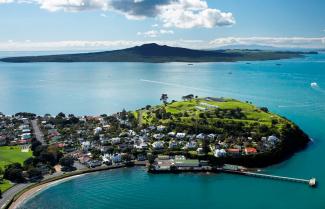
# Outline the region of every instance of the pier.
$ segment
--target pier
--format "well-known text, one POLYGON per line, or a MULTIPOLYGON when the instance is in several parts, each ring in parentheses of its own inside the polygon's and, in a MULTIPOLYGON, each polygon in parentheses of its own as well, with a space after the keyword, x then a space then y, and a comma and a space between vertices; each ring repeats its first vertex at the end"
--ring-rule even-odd
POLYGON ((316 178, 306 179, 293 178, 289 177, 279 176, 266 174, 250 172, 237 170, 233 170, 223 169, 222 171, 227 173, 231 173, 236 174, 250 176, 259 178, 263 178, 277 180, 292 182, 308 184, 311 187, 316 187, 317 183, 317 182, 316 178))

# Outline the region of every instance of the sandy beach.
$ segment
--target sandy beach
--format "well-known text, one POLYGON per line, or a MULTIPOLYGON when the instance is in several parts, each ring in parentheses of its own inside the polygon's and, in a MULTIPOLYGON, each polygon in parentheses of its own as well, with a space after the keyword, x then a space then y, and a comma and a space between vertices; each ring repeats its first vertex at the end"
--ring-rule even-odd
POLYGON ((9 209, 15 209, 22 205, 23 203, 36 194, 50 187, 58 184, 81 176, 85 174, 79 174, 79 175, 67 177, 68 178, 60 179, 55 181, 42 184, 32 188, 29 190, 25 192, 16 200, 10 205, 9 209))

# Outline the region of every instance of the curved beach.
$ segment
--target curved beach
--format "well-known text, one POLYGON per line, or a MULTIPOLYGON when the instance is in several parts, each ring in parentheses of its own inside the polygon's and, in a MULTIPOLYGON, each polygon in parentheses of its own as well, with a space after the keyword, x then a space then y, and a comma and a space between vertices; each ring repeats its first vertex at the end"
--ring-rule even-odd
POLYGON ((22 204, 35 195, 39 194, 38 193, 43 191, 51 187, 63 182, 68 181, 74 178, 80 177, 81 176, 85 174, 78 174, 74 176, 65 177, 61 179, 56 180, 46 183, 41 184, 37 186, 32 185, 34 186, 34 187, 21 194, 17 199, 13 201, 9 207, 9 209, 15 209, 22 205, 22 204))

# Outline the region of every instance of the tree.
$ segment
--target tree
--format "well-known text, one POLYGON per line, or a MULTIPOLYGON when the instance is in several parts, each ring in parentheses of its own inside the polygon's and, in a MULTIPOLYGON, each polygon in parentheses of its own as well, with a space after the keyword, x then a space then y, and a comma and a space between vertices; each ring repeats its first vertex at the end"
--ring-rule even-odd
POLYGON ((32 168, 27 171, 28 175, 29 178, 32 179, 38 179, 42 178, 42 173, 40 169, 36 168, 32 168))
POLYGON ((55 117, 60 118, 65 118, 67 116, 62 112, 61 112, 55 117))
POLYGON ((73 157, 69 156, 64 156, 66 157, 62 157, 59 162, 61 166, 65 167, 69 167, 69 168, 73 167, 74 161, 73 157))
POLYGON ((166 105, 167 104, 168 96, 167 94, 162 94, 160 100, 161 101, 166 105))
POLYGON ((261 107, 260 109, 264 112, 268 113, 269 111, 267 107, 261 107))
POLYGON ((22 174, 23 170, 21 164, 17 163, 13 163, 13 164, 8 165, 5 170, 4 174, 4 178, 9 180, 13 182, 17 182, 20 183, 25 181, 25 180, 22 174))
POLYGON ((194 95, 193 94, 189 94, 189 95, 182 96, 182 98, 184 101, 188 101, 193 99, 194 97, 194 95))

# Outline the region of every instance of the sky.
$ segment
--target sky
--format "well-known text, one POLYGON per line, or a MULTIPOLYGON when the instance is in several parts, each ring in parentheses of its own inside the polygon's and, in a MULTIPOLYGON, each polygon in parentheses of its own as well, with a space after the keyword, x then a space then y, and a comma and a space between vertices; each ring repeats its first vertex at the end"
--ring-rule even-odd
POLYGON ((28 51, 55 50, 95 50, 123 48, 153 42, 175 46, 194 48, 216 48, 227 45, 250 45, 254 44, 269 46, 292 48, 325 48, 325 0, 319 0, 0 0, 0 50, 5 51, 9 50, 17 51, 24 50, 28 51))

